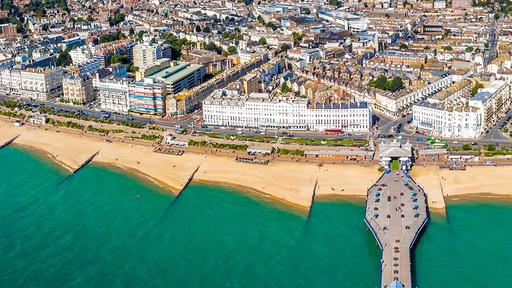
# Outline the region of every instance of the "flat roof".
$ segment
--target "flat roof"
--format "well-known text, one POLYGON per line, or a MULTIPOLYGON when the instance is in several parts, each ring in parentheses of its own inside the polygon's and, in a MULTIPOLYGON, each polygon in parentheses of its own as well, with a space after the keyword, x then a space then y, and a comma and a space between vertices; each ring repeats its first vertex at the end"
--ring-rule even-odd
POLYGON ((473 101, 479 101, 484 102, 488 99, 497 91, 503 86, 508 83, 507 82, 500 80, 496 80, 488 87, 480 90, 475 96, 470 99, 473 101))
POLYGON ((163 79, 167 83, 174 83, 186 77, 195 72, 203 67, 202 65, 198 65, 187 62, 182 62, 175 66, 166 68, 146 77, 147 78, 156 78, 163 79))

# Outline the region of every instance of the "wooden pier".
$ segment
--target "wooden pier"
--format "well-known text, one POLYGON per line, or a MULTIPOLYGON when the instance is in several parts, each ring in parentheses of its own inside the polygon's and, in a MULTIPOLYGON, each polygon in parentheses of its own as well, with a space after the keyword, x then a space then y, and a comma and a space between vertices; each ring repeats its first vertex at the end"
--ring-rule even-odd
POLYGON ((4 148, 8 146, 14 142, 20 135, 18 135, 8 140, 2 144, 0 145, 0 149, 4 148))
POLYGON ((416 239, 428 220, 428 211, 426 197, 424 192, 406 172, 392 171, 391 173, 382 175, 380 179, 368 190, 366 204, 365 221, 375 237, 382 251, 381 268, 381 288, 403 287, 412 288, 411 263, 411 251, 416 239))

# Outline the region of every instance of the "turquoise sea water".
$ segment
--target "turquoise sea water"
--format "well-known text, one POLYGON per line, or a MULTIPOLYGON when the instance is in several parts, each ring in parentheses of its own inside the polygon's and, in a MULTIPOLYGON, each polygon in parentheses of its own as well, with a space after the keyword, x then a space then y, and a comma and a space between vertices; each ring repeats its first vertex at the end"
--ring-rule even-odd
MULTIPOLYGON (((121 172, 91 165, 71 177, 51 163, 17 147, 9 147, 0 151, 0 287, 308 287, 379 287, 380 252, 363 221, 364 204, 347 201, 320 201, 315 204, 309 221, 299 213, 234 191, 203 185, 191 185, 171 208, 174 196, 121 172)), ((446 287, 505 287, 511 283, 512 251, 510 244, 512 233, 512 207, 507 204, 469 204, 451 204, 447 217, 433 220, 416 249, 417 282, 420 287, 434 287, 441 283, 446 287)))

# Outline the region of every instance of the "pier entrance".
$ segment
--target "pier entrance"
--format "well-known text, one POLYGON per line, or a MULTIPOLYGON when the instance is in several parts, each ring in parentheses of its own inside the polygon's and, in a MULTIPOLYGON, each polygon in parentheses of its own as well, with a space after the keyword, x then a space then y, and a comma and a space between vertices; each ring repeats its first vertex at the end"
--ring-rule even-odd
POLYGON ((405 171, 393 171, 388 174, 383 174, 379 180, 368 190, 366 204, 365 221, 375 237, 382 251, 381 268, 381 288, 401 287, 412 288, 411 263, 411 257, 410 252, 418 235, 428 220, 426 196, 424 192, 405 171))

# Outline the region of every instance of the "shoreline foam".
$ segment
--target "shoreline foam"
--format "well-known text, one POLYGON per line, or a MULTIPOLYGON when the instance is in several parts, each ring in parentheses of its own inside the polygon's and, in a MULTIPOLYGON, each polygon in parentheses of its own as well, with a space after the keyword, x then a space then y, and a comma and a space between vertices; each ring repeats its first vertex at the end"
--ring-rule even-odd
MULTIPOLYGON (((326 164, 320 167, 315 164, 277 161, 266 165, 256 165, 237 162, 230 157, 205 154, 196 154, 188 152, 181 156, 176 156, 154 153, 152 147, 118 142, 108 143, 96 137, 66 133, 67 129, 59 128, 60 132, 28 126, 14 127, 7 121, 0 119, 4 124, 0 130, 0 140, 7 139, 13 135, 22 134, 14 143, 44 156, 65 169, 71 171, 98 150, 102 150, 93 163, 124 170, 175 194, 181 191, 195 169, 200 166, 192 182, 231 188, 252 194, 257 197, 283 203, 287 206, 301 210, 307 210, 311 203, 313 188, 318 179, 316 199, 335 198, 359 198, 363 200, 368 190, 380 176, 376 166, 369 166, 337 164, 326 164)), ((429 201, 429 208, 434 211, 443 211, 446 205, 444 199, 453 196, 462 197, 480 194, 494 196, 512 196, 512 178, 503 175, 512 175, 512 167, 471 167, 466 171, 447 171, 434 167, 425 167, 417 166, 411 172, 416 182, 426 191, 429 201)))

